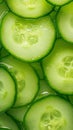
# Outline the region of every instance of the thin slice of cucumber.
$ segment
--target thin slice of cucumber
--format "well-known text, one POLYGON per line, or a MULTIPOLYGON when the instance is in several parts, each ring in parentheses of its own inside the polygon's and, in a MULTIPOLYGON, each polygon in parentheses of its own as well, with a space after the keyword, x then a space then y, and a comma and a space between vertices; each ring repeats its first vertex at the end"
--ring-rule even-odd
POLYGON ((24 118, 24 119, 23 123, 26 130, 73 130, 73 108, 71 104, 67 101, 57 96, 48 96, 46 97, 41 99, 36 102, 31 106, 26 115, 24 118))
POLYGON ((54 5, 57 5, 61 6, 67 4, 73 0, 45 0, 48 2, 54 5))
POLYGON ((42 62, 45 75, 51 87, 57 91, 62 94, 73 94, 73 47, 72 43, 71 45, 60 39, 58 39, 55 44, 55 46, 53 50, 42 62))
POLYGON ((7 69, 1 66, 0 67, 0 112, 3 111, 5 111, 11 107, 12 107, 15 101, 16 97, 16 84, 13 78, 9 72, 8 73, 7 69))
POLYGON ((3 113, 1 114, 0 115, 0 127, 3 128, 9 128, 7 129, 5 130, 19 130, 19 128, 15 121, 8 115, 4 113, 3 113))
POLYGON ((54 44, 56 32, 55 33, 55 28, 53 24, 52 20, 51 20, 49 15, 41 18, 35 19, 26 19, 18 17, 15 15, 11 13, 8 13, 4 18, 2 23, 1 30, 1 38, 3 45, 11 54, 20 59, 23 60, 31 62, 35 61, 40 59, 46 55, 50 52, 54 44))
POLYGON ((52 11, 53 7, 53 6, 48 3, 44 0, 39 0, 41 1, 37 0, 21 0, 23 1, 19 0, 6 0, 7 3, 12 12, 17 13, 15 14, 19 15, 23 17, 32 18, 36 18, 44 15, 52 11))
POLYGON ((68 4, 60 8, 60 9, 57 14, 57 25, 60 33, 64 40, 68 41, 69 42, 73 43, 73 2, 72 2, 68 4))
POLYGON ((17 97, 16 102, 14 106, 15 107, 19 107, 30 103, 35 97, 38 91, 39 87, 39 81, 37 76, 35 72, 31 66, 27 63, 20 61, 11 56, 8 56, 2 59, 1 60, 1 64, 3 64, 7 66, 9 70, 13 75, 16 79, 17 83, 17 97))

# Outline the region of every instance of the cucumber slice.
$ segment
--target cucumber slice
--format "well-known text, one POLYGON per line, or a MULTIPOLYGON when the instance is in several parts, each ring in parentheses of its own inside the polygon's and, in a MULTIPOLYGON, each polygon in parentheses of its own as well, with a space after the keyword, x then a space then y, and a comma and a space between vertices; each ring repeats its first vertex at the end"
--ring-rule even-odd
POLYGON ((32 18, 36 18, 42 16, 51 12, 53 8, 53 6, 48 3, 44 0, 39 0, 41 1, 37 0, 21 0, 23 1, 17 0, 6 0, 7 3, 12 12, 17 13, 15 14, 19 15, 23 17, 32 18))
POLYGON ((17 97, 16 102, 14 106, 15 107, 19 107, 30 103, 35 97, 38 91, 39 87, 38 78, 34 70, 33 69, 28 63, 22 62, 18 60, 11 56, 8 56, 2 59, 1 60, 2 63, 0 64, 3 64, 7 66, 9 70, 13 75, 16 79, 17 83, 17 97))
POLYGON ((24 121, 23 122, 26 130, 73 130, 73 108, 71 104, 65 100, 57 96, 48 96, 44 98, 39 100, 39 101, 36 102, 32 105, 24 118, 24 121))
POLYGON ((60 9, 57 15, 57 25, 60 33, 64 40, 65 40, 69 42, 73 43, 73 2, 72 2, 68 4, 60 8, 60 9))
POLYGON ((29 62, 35 61, 40 59, 46 55, 50 52, 54 44, 55 36, 55 29, 53 23, 50 18, 51 17, 47 16, 37 19, 26 19, 18 17, 11 13, 8 13, 4 18, 2 23, 1 30, 1 39, 4 46, 11 54, 18 58, 26 61, 31 61, 29 62))
MULTIPOLYGON (((0 114, 0 127, 3 128, 9 128, 7 129, 10 130, 19 130, 19 129, 15 121, 8 115, 4 113, 2 114, 0 114)), ((6 130, 8 130, 6 129, 4 129, 6 130)))
POLYGON ((56 5, 63 6, 61 5, 67 4, 73 0, 45 0, 48 2, 54 5, 56 5))
POLYGON ((51 12, 50 15, 51 18, 53 22, 56 29, 56 38, 61 38, 61 36, 57 27, 56 22, 56 16, 59 9, 59 7, 55 7, 54 9, 55 10, 51 12))
POLYGON ((16 97, 16 84, 13 78, 9 72, 3 67, 0 66, 0 112, 3 111, 5 111, 11 107, 12 107, 15 101, 16 97))
POLYGON ((53 50, 42 62, 45 75, 51 87, 57 91, 62 94, 73 94, 73 47, 72 43, 70 46, 69 43, 67 43, 60 39, 58 39, 55 44, 55 46, 53 50))

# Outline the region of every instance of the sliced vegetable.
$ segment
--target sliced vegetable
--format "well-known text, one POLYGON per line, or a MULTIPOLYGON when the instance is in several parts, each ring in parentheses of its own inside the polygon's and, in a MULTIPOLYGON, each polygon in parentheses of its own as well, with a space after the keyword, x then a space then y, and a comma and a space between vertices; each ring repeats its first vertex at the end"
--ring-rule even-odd
POLYGON ((39 87, 39 81, 37 76, 35 72, 31 66, 27 63, 20 61, 11 56, 7 56, 9 57, 6 57, 2 59, 1 60, 1 64, 3 64, 8 67, 8 69, 16 79, 17 83, 17 97, 16 102, 14 106, 17 107, 23 106, 30 103, 35 97, 38 91, 39 87))
POLYGON ((73 94, 73 47, 72 43, 71 45, 60 39, 58 39, 55 44, 55 46, 53 50, 43 61, 43 67, 45 75, 48 81, 50 86, 57 91, 62 94, 73 94))
POLYGON ((60 8, 60 9, 57 14, 57 25, 60 33, 64 40, 68 41, 69 42, 73 43, 73 2, 72 2, 68 4, 60 8))
POLYGON ((26 115, 24 118, 24 125, 26 130, 50 130, 48 129, 53 130, 73 130, 73 108, 71 104, 65 100, 57 96, 48 96, 46 97, 41 99, 36 102, 31 106, 26 115))
POLYGON ((11 54, 20 59, 23 60, 32 62, 40 59, 46 55, 50 52, 54 44, 55 38, 55 29, 53 23, 50 18, 51 17, 47 16, 37 19, 26 19, 18 17, 11 13, 8 13, 4 18, 2 23, 1 30, 1 38, 3 45, 11 54))
POLYGON ((11 107, 12 107, 15 102, 16 96, 16 91, 17 93, 16 87, 16 83, 12 76, 11 75, 5 68, 0 66, 0 112, 5 111, 11 107))
POLYGON ((32 18, 36 18, 47 14, 51 12, 53 8, 53 6, 48 3, 44 0, 39 0, 41 1, 37 0, 21 0, 23 1, 19 0, 6 0, 7 3, 12 12, 14 12, 14 13, 23 17, 32 18))

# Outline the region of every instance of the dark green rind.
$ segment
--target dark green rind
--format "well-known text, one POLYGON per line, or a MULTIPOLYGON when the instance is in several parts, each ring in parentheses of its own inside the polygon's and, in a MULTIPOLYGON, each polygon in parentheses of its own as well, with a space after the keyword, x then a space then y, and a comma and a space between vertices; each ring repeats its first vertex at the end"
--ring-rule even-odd
POLYGON ((54 4, 51 2, 47 0, 46 0, 47 2, 54 6, 58 6, 56 5, 61 6, 63 6, 68 4, 73 0, 70 0, 70 1, 66 3, 61 5, 55 4, 54 4))
POLYGON ((45 97, 41 97, 43 98, 37 100, 31 104, 31 105, 27 111, 24 117, 23 122, 23 126, 25 130, 28 130, 26 126, 25 119, 28 113, 31 108, 35 103, 39 102, 44 99, 44 100, 49 97, 55 97, 60 98, 65 101, 70 105, 72 106, 70 107, 73 107, 71 103, 59 95, 60 96, 56 95, 49 95, 45 97))
MULTIPOLYGON (((50 88, 52 88, 56 93, 62 97, 63 97, 69 101, 68 95, 69 96, 73 95, 73 93, 67 94, 68 93, 63 93, 55 88, 56 87, 51 86, 51 85, 48 79, 47 80, 47 76, 46 76, 43 64, 43 59, 42 59, 41 63, 42 71, 43 69, 44 78, 48 84, 50 88)), ((60 39, 61 40, 63 39, 60 38, 56 39, 56 40, 60 39)), ((66 42, 67 41, 65 41, 65 42, 66 42)), ((68 41, 68 43, 69 43, 69 42, 68 41)), ((71 43, 71 45, 72 45, 72 44, 71 43)), ((46 58, 46 57, 45 56, 45 58, 46 58)), ((63 41, 64 41, 64 40, 63 40, 63 41)))
MULTIPOLYGON (((38 82, 37 87, 37 91, 32 100, 33 101, 26 103, 28 104, 18 106, 14 106, 17 98, 17 93, 16 96, 15 101, 13 107, 13 109, 17 108, 15 109, 19 108, 27 106, 25 105, 30 105, 30 103, 32 103, 35 99, 36 98, 40 88, 40 81, 39 83, 40 80, 38 75, 34 68, 29 64, 31 68, 32 68, 35 73, 37 77, 38 82)), ((4 57, 0 59, 0 64, 5 67, 6 67, 9 72, 14 79, 16 83, 16 93, 17 91, 17 81, 15 76, 11 71, 10 73, 9 67, 7 63, 5 65, 5 62, 3 62, 3 58, 4 59, 6 58, 4 57)), ((9 56, 11 55, 7 56, 7 59, 9 56)))
POLYGON ((53 88, 50 84, 47 78, 46 77, 45 72, 43 66, 43 62, 41 62, 41 64, 42 70, 44 74, 44 79, 47 83, 50 89, 52 89, 54 93, 50 94, 52 95, 56 95, 61 97, 67 100, 68 101, 69 101, 68 96, 69 95, 63 94, 53 88))
POLYGON ((35 19, 43 17, 49 15, 54 9, 54 5, 52 5, 52 10, 51 8, 50 12, 44 14, 37 17, 32 17, 34 18, 30 17, 24 17, 20 15, 17 14, 17 12, 16 14, 14 10, 10 9, 10 6, 9 8, 7 1, 6 4, 10 11, 17 16, 24 18, 35 19))
MULTIPOLYGON (((60 7, 56 15, 56 27, 61 37, 59 38, 61 38, 66 42, 72 44, 73 44, 73 42, 66 40, 66 37, 65 39, 64 34, 63 36, 59 28, 58 23, 58 17, 57 19, 60 9, 62 8, 60 7)), ((73 1, 72 0, 72 2, 73 2, 73 1)), ((69 1, 69 3, 70 3, 70 2, 69 1)), ((62 5, 62 7, 63 7, 63 6, 62 5)))
POLYGON ((0 68, 2 68, 7 71, 7 72, 11 77, 14 82, 15 86, 15 96, 13 102, 11 103, 11 107, 9 107, 2 111, 3 112, 7 111, 9 109, 14 106, 15 102, 16 102, 17 94, 17 83, 15 77, 13 76, 12 75, 9 71, 7 67, 3 64, 0 62, 0 68))
MULTIPOLYGON (((39 57, 33 60, 25 60, 24 59, 17 56, 10 52, 9 49, 8 49, 4 45, 1 39, 2 45, 9 52, 9 54, 13 55, 13 57, 15 57, 17 59, 24 62, 28 62, 28 63, 37 62, 38 61, 38 62, 41 61, 42 59, 45 58, 47 55, 51 53, 51 51, 53 50, 55 44, 55 42, 57 38, 57 31, 56 31, 56 27, 54 26, 55 29, 55 37, 54 37, 54 40, 51 47, 50 50, 48 49, 48 51, 46 52, 47 53, 42 56, 40 58, 39 57)), ((49 16, 52 22, 53 23, 53 21, 49 14, 49 16)), ((2 24, 1 24, 1 27, 2 27, 2 24)), ((46 15, 47 17, 48 15, 46 15)), ((43 16, 44 17, 44 16, 43 16)), ((4 19, 4 18, 3 19, 4 19)), ((38 19, 38 18, 37 19, 38 19)), ((54 24, 53 24, 54 25, 54 24)))
MULTIPOLYGON (((21 130, 18 125, 15 119, 7 113, 1 113, 0 115, 3 116, 7 116, 8 118, 8 123, 10 118, 10 121, 14 122, 14 123, 18 129, 19 130, 21 130)), ((8 128, 4 130, 15 130, 11 128, 10 129, 10 125, 9 127, 7 123, 4 123, 0 126, 3 128, 8 128)), ((7 121, 7 120, 6 119, 6 121, 7 121)), ((13 127, 14 127, 14 126, 13 125, 13 127)))

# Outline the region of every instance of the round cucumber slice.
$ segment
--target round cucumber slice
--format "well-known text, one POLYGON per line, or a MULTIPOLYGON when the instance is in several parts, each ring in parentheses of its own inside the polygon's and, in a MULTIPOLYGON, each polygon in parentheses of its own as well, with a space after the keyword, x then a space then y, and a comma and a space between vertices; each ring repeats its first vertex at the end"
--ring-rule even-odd
POLYGON ((0 66, 0 112, 3 111, 5 111, 11 107, 12 107, 15 101, 16 97, 16 84, 12 76, 11 75, 4 67, 0 66))
POLYGON ((55 36, 55 28, 52 21, 51 22, 50 16, 46 16, 38 19, 26 19, 18 17, 15 15, 11 13, 8 13, 4 18, 2 23, 1 30, 1 38, 3 45, 11 54, 20 59, 23 60, 32 62, 33 61, 39 60, 40 59, 46 55, 50 52, 54 44, 55 36))
POLYGON ((53 50, 42 62, 45 75, 51 87, 60 93, 65 94, 73 94, 73 46, 72 44, 70 45, 64 41, 60 39, 58 39, 55 44, 55 46, 53 50))
POLYGON ((73 43, 73 2, 72 2, 68 4, 60 8, 60 9, 57 14, 57 25, 60 33, 64 40, 68 41, 69 42, 73 43))
POLYGON ((24 116, 24 121, 23 121, 25 129, 28 130, 34 130, 35 127, 35 130, 73 130, 73 108, 71 104, 65 100, 60 97, 56 96, 49 96, 47 97, 46 97, 42 99, 39 100, 32 105, 28 111, 25 117, 24 116))
POLYGON ((37 0, 21 0, 23 1, 19 0, 6 0, 7 3, 12 12, 14 12, 14 13, 23 17, 32 18, 36 18, 42 16, 51 12, 53 8, 53 6, 45 1, 46 0, 39 0, 41 1, 37 0))
POLYGON ((38 91, 39 87, 39 81, 37 76, 35 72, 31 66, 27 63, 20 61, 11 56, 8 56, 2 59, 1 60, 1 64, 7 65, 5 66, 9 68, 8 69, 16 79, 17 83, 17 97, 14 107, 18 107, 23 106, 32 102, 32 101, 35 97, 38 91))

